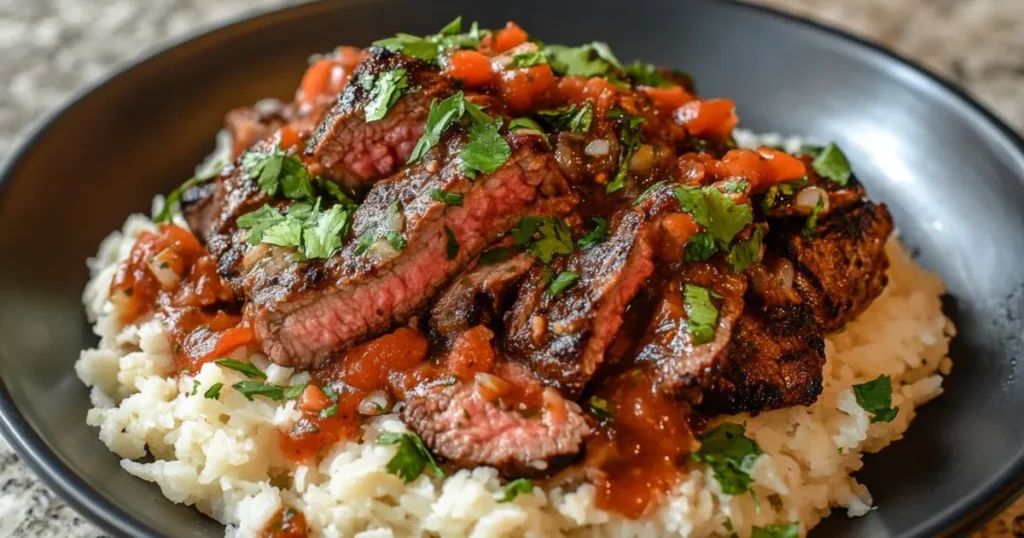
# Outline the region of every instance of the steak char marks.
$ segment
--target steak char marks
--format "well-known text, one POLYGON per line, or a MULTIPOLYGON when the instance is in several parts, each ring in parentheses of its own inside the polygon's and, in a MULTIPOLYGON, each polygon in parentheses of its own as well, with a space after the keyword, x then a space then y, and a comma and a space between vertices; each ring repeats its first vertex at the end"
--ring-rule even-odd
POLYGON ((317 364, 347 346, 383 332, 423 310, 433 296, 490 243, 509 230, 525 215, 545 216, 566 214, 576 203, 549 152, 535 138, 510 136, 511 158, 494 173, 469 180, 461 171, 461 161, 450 157, 461 142, 452 136, 447 147, 437 148, 422 161, 374 187, 354 215, 352 240, 333 259, 287 264, 282 267, 270 261, 260 261, 246 277, 246 314, 270 359, 282 365, 303 366, 317 364), (462 206, 447 205, 430 194, 434 190, 463 194, 462 206), (388 235, 402 238, 398 250, 389 242, 388 235))

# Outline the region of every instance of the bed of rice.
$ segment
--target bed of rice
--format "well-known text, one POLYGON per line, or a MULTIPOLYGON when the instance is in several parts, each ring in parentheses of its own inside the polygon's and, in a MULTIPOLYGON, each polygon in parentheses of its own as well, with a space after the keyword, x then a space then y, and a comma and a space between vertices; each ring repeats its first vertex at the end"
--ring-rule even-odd
MULTIPOLYGON (((697 465, 656 512, 634 521, 595 508, 593 487, 536 489, 505 504, 497 501, 502 484, 493 468, 462 470, 441 480, 423 475, 408 485, 384 469, 397 448, 375 443, 382 430, 406 430, 395 414, 378 417, 364 427, 362 441, 339 443, 316 461, 297 465, 281 455, 277 435, 300 416, 293 401, 281 403, 261 398, 249 401, 228 386, 243 379, 239 373, 209 363, 193 376, 173 377, 174 365, 165 329, 157 319, 122 326, 113 314, 106 294, 117 263, 127 256, 137 234, 154 227, 147 217, 135 215, 102 243, 96 257, 88 261, 91 279, 82 298, 100 341, 97 347, 82 352, 76 373, 91 390, 92 407, 87 419, 127 472, 157 484, 169 500, 194 506, 227 526, 226 536, 254 536, 282 504, 303 510, 314 536, 376 538, 396 536, 673 536, 696 537, 728 535, 727 524, 743 537, 755 526, 800 521, 803 535, 834 507, 843 507, 850 516, 863 515, 873 507, 870 493, 850 475, 862 467, 862 453, 876 451, 901 438, 915 414, 915 408, 942 393, 942 378, 952 367, 946 352, 955 327, 941 312, 940 297, 945 291, 939 278, 915 265, 894 238, 886 246, 892 263, 889 286, 870 308, 841 332, 827 337, 824 391, 815 405, 724 419, 746 424, 747 433, 764 451, 752 470, 754 495, 725 496, 707 470, 697 465), (869 415, 857 404, 851 386, 888 374, 894 382, 893 403, 900 410, 893 422, 870 424, 869 415), (205 389, 218 382, 226 385, 218 400, 204 398, 205 389)), ((268 382, 285 385, 303 382, 307 375, 269 363, 260 353, 246 357, 242 349, 233 358, 250 361, 266 371, 268 382)), ((741 144, 799 145, 799 140, 736 134, 741 144)))

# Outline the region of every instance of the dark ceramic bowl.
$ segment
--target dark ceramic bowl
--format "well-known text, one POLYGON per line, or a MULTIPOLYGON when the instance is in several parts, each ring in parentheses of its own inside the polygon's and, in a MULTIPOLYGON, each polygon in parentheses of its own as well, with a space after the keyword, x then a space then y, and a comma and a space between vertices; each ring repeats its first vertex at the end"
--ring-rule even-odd
POLYGON ((840 142, 874 197, 889 203, 904 239, 924 265, 940 271, 949 288, 948 312, 960 330, 951 350, 956 364, 944 396, 924 407, 903 440, 867 460, 859 477, 870 487, 879 508, 860 520, 834 515, 813 532, 814 536, 927 536, 968 533, 1006 504, 1021 490, 1024 454, 1024 378, 1016 372, 1024 334, 1024 141, 970 98, 909 63, 841 33, 765 10, 727 2, 590 0, 573 7, 549 0, 522 0, 500 3, 460 0, 444 7, 417 0, 352 1, 304 6, 257 17, 193 38, 136 64, 85 93, 43 124, 8 162, 0 177, 0 418, 8 440, 43 479, 76 508, 111 533, 130 535, 218 536, 222 527, 192 509, 164 500, 157 487, 127 475, 85 422, 89 398, 71 368, 80 350, 95 344, 79 300, 86 277, 84 261, 130 212, 147 211, 153 195, 174 188, 209 150, 225 111, 267 96, 290 97, 309 55, 340 43, 363 44, 394 32, 430 33, 460 13, 491 28, 513 18, 543 39, 568 43, 607 40, 623 60, 641 59, 694 72, 703 95, 734 97, 744 126, 757 130, 811 135, 840 142))

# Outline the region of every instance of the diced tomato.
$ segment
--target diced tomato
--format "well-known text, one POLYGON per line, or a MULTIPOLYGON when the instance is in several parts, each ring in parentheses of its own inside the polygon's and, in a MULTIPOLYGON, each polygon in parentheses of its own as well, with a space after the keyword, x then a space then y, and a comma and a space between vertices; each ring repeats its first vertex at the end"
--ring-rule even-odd
POLYGON ((488 58, 479 52, 470 50, 458 50, 447 59, 446 72, 449 76, 462 81, 467 87, 477 87, 484 86, 492 82, 495 76, 488 58))
POLYGON ((494 352, 490 343, 495 333, 483 325, 474 327, 463 333, 458 337, 453 345, 447 361, 447 365, 452 374, 461 379, 471 379, 476 372, 487 372, 491 370, 494 360, 494 352))
POLYGON ((422 334, 414 329, 403 327, 391 333, 352 348, 346 352, 343 358, 337 362, 345 365, 341 379, 346 383, 361 390, 373 390, 386 386, 392 373, 410 369, 426 359, 428 342, 422 334))
POLYGON ((555 80, 554 74, 549 65, 540 65, 529 68, 506 70, 501 75, 499 86, 499 92, 509 107, 514 112, 524 112, 529 110, 534 104, 553 84, 555 80))
POLYGON ((493 50, 500 53, 526 42, 528 38, 528 34, 521 28, 513 22, 509 21, 504 28, 498 31, 495 35, 493 43, 493 50))
POLYGON ((308 68, 303 77, 300 86, 298 98, 300 101, 311 102, 318 96, 327 92, 331 81, 331 72, 335 64, 330 58, 323 58, 315 62, 308 68))
POLYGON ((676 117, 686 128, 689 133, 695 136, 708 136, 718 138, 724 138, 730 135, 738 122, 733 101, 728 99, 708 99, 688 102, 676 110, 676 117))
POLYGON ((298 134, 294 129, 287 125, 281 127, 279 137, 279 146, 283 149, 287 150, 295 146, 300 142, 300 138, 298 134))
POLYGON ((803 161, 784 152, 770 148, 762 146, 757 151, 762 158, 762 182, 771 184, 798 179, 806 175, 806 168, 803 161))
POLYGON ((744 178, 750 181, 755 185, 761 181, 763 168, 762 160, 758 154, 750 150, 742 149, 737 150, 731 150, 726 153, 714 168, 715 175, 720 179, 732 178, 735 177, 744 178))
POLYGON ((225 356, 239 347, 245 346, 255 341, 255 334, 250 328, 242 327, 234 327, 226 330, 221 333, 214 347, 200 362, 204 362, 225 356))
POLYGON ((332 402, 320 388, 310 383, 304 390, 299 399, 298 407, 307 412, 316 413, 331 406, 332 402))
POLYGON ((649 95, 656 105, 663 110, 674 110, 685 104, 694 100, 694 96, 688 93, 681 87, 675 86, 666 88, 648 87, 642 87, 642 91, 649 95))

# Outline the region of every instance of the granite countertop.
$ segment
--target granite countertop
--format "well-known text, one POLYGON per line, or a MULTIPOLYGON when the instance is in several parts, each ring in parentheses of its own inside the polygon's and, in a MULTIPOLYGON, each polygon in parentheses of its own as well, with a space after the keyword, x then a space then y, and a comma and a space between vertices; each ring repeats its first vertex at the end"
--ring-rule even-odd
MULTIPOLYGON (((48 111, 58 106, 74 91, 95 80, 136 55, 199 27, 238 16, 248 10, 286 3, 275 0, 3 0, 0 6, 0 79, 7 83, 0 85, 0 159, 5 158, 24 131, 48 111)), ((964 87, 1015 128, 1024 132, 1024 0, 751 0, 840 27, 889 47, 964 87)), ((103 534, 67 506, 36 478, 0 439, 0 536, 33 537, 91 537, 103 534)), ((986 538, 1024 537, 1024 498, 979 533, 986 538)))

